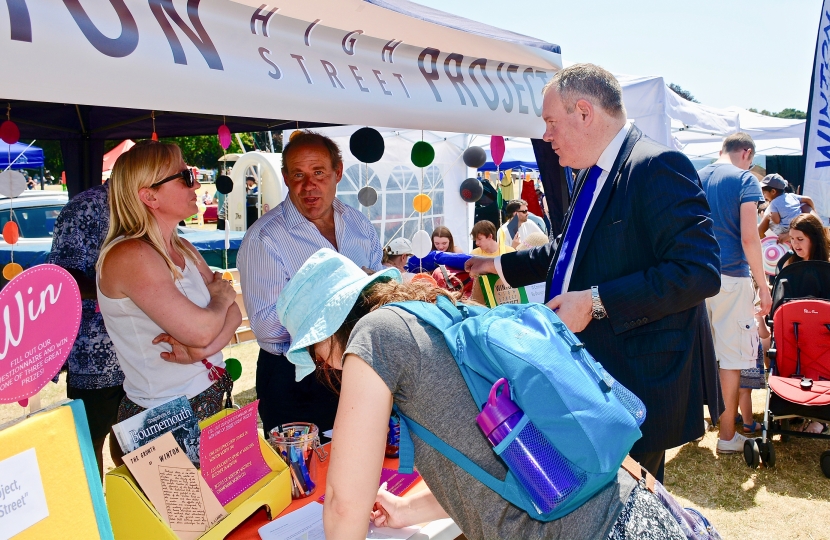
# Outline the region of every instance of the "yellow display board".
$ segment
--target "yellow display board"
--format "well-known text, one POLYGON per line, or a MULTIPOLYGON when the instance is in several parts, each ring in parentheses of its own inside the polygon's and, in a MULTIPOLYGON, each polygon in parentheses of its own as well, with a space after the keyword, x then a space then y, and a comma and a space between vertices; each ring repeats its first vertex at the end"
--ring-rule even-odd
POLYGON ((102 498, 100 478, 93 454, 94 477, 88 475, 89 459, 85 460, 82 454, 82 444, 79 440, 79 427, 87 432, 80 434, 80 440, 90 438, 82 405, 78 401, 76 406, 62 406, 36 414, 0 432, 0 462, 34 449, 49 515, 14 536, 15 540, 36 540, 56 538, 71 540, 86 540, 100 538, 111 538, 111 532, 107 530, 108 524, 99 533, 99 523, 91 489, 97 489, 102 498), (75 425, 77 415, 83 416, 82 426, 75 425), (95 478, 98 485, 90 485, 90 478, 95 478))

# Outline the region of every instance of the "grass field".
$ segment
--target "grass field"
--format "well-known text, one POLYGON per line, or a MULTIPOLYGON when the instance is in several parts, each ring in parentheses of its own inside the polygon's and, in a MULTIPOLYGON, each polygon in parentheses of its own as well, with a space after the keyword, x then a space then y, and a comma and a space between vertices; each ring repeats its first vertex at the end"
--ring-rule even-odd
MULTIPOLYGON (((818 458, 824 450, 830 449, 830 442, 794 438, 786 443, 776 440, 777 467, 770 469, 752 470, 746 466, 742 455, 718 456, 715 451, 717 431, 709 431, 701 442, 688 444, 667 452, 666 487, 683 505, 696 507, 717 527, 724 539, 749 539, 753 538, 780 539, 830 540, 830 479, 825 478, 819 467, 818 458)), ((225 358, 236 357, 243 363, 243 375, 235 384, 234 394, 237 403, 243 405, 255 400, 255 370, 258 348, 254 342, 225 348, 225 358)), ((43 406, 65 398, 65 375, 58 385, 50 384, 40 393, 43 406)), ((0 424, 20 416, 25 410, 17 405, 0 405, 0 424)), ((764 393, 756 390, 753 394, 754 410, 758 413, 763 410, 764 393)), ((113 468, 105 452, 105 468, 113 468)))

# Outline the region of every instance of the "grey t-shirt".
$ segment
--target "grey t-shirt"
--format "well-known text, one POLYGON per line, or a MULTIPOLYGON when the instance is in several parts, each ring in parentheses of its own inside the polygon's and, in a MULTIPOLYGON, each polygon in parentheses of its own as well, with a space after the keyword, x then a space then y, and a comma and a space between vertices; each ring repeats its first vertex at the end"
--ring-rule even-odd
MULTIPOLYGON (((391 391, 395 403, 403 413, 453 446, 495 477, 503 480, 507 471, 474 420, 479 411, 441 333, 410 314, 396 307, 384 307, 362 318, 355 327, 346 348, 346 354, 355 354, 371 365, 391 391)), ((512 505, 414 435, 415 465, 440 504, 459 526, 468 539, 522 538, 527 539, 568 539, 605 538, 619 515, 636 481, 622 469, 616 481, 605 488, 577 510, 559 520, 545 523, 534 520, 524 511, 512 505)))

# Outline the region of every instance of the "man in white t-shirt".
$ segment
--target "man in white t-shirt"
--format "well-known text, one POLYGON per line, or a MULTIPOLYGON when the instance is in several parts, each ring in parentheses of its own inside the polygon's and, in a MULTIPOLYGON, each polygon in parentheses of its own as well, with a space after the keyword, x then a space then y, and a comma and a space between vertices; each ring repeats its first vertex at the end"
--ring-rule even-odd
POLYGON ((499 233, 503 238, 504 244, 516 248, 533 232, 538 232, 545 234, 536 224, 528 220, 529 211, 527 201, 520 199, 508 202, 505 210, 507 215, 505 224, 500 228, 499 233), (515 236, 511 235, 508 229, 508 225, 515 215, 517 215, 519 227, 515 236))

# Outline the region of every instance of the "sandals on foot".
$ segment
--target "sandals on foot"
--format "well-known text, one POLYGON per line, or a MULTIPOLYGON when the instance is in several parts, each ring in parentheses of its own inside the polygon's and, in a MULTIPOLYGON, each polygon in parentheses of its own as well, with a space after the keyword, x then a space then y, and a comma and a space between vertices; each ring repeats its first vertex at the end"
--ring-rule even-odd
POLYGON ((753 420, 753 424, 743 424, 743 431, 748 434, 753 433, 757 431, 761 431, 763 427, 763 424, 753 420))

